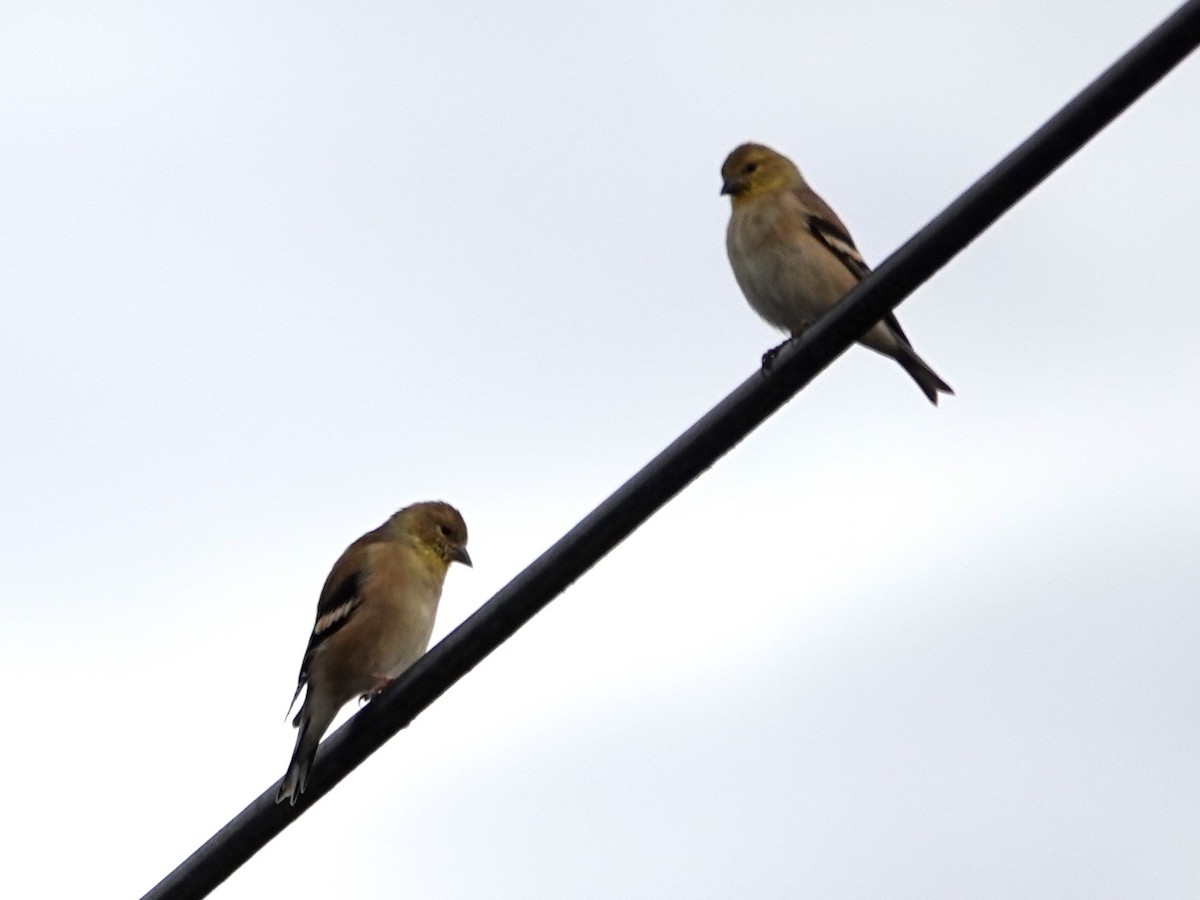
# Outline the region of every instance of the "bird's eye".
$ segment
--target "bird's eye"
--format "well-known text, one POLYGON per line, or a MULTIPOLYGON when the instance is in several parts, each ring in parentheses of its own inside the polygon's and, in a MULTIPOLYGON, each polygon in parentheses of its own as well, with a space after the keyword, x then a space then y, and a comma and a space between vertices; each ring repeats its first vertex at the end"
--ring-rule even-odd
POLYGON ((758 166, 758 162, 749 162, 743 166, 742 173, 747 175, 752 174, 757 170, 758 166))
POLYGON ((445 524, 441 524, 439 527, 439 530, 444 537, 450 537, 450 530, 449 526, 445 524))

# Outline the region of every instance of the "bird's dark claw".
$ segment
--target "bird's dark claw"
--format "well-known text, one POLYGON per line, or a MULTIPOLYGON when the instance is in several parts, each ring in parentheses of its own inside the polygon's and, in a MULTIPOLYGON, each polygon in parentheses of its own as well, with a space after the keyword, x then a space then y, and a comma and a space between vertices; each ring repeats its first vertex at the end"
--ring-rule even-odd
POLYGON ((779 353, 791 340, 791 337, 778 345, 770 349, 763 354, 761 363, 763 375, 768 374, 776 359, 779 353))
POLYGON ((375 675, 376 683, 371 689, 363 693, 359 697, 359 702, 360 706, 374 699, 380 695, 384 689, 393 680, 381 675, 375 675))

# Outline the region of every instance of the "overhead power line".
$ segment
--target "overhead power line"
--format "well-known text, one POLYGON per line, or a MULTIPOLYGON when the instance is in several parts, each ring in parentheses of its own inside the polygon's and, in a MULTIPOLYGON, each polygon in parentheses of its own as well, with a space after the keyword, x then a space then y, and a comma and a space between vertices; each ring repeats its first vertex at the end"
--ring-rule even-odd
POLYGON ((902 301, 1186 57, 1200 42, 1200 0, 1190 0, 1139 43, 854 288, 831 312, 778 354, 768 376, 756 372, 601 504, 321 745, 307 790, 295 807, 275 804, 276 785, 270 787, 151 890, 142 900, 194 900, 205 896, 542 609, 679 492, 804 387, 872 325, 902 301))

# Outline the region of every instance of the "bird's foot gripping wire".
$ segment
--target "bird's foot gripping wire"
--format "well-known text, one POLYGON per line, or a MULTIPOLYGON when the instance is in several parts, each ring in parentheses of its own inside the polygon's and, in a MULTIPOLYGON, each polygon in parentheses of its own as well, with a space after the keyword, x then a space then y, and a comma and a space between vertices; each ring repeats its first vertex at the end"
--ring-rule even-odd
POLYGON ((762 367, 762 371, 764 375, 768 374, 781 350, 791 342, 792 338, 789 338, 778 345, 770 349, 763 354, 761 363, 762 367))
POLYGON ((376 698, 394 679, 379 675, 375 675, 376 684, 368 691, 360 695, 359 699, 360 705, 376 698))

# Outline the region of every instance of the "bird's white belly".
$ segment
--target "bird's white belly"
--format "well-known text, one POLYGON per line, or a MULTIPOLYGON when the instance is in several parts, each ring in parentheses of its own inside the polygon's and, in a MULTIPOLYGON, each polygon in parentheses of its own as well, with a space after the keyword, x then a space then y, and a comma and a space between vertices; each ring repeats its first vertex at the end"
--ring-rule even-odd
POLYGON ((765 320, 776 327, 797 334, 801 333, 836 303, 846 291, 846 285, 823 276, 823 267, 811 265, 799 249, 788 247, 786 252, 773 254, 744 254, 740 266, 735 266, 735 276, 752 309, 765 320))
POLYGON ((397 677, 422 655, 428 646, 435 620, 437 596, 433 595, 432 602, 415 604, 407 610, 403 623, 395 623, 392 639, 388 643, 385 651, 381 674, 390 679, 397 677))

